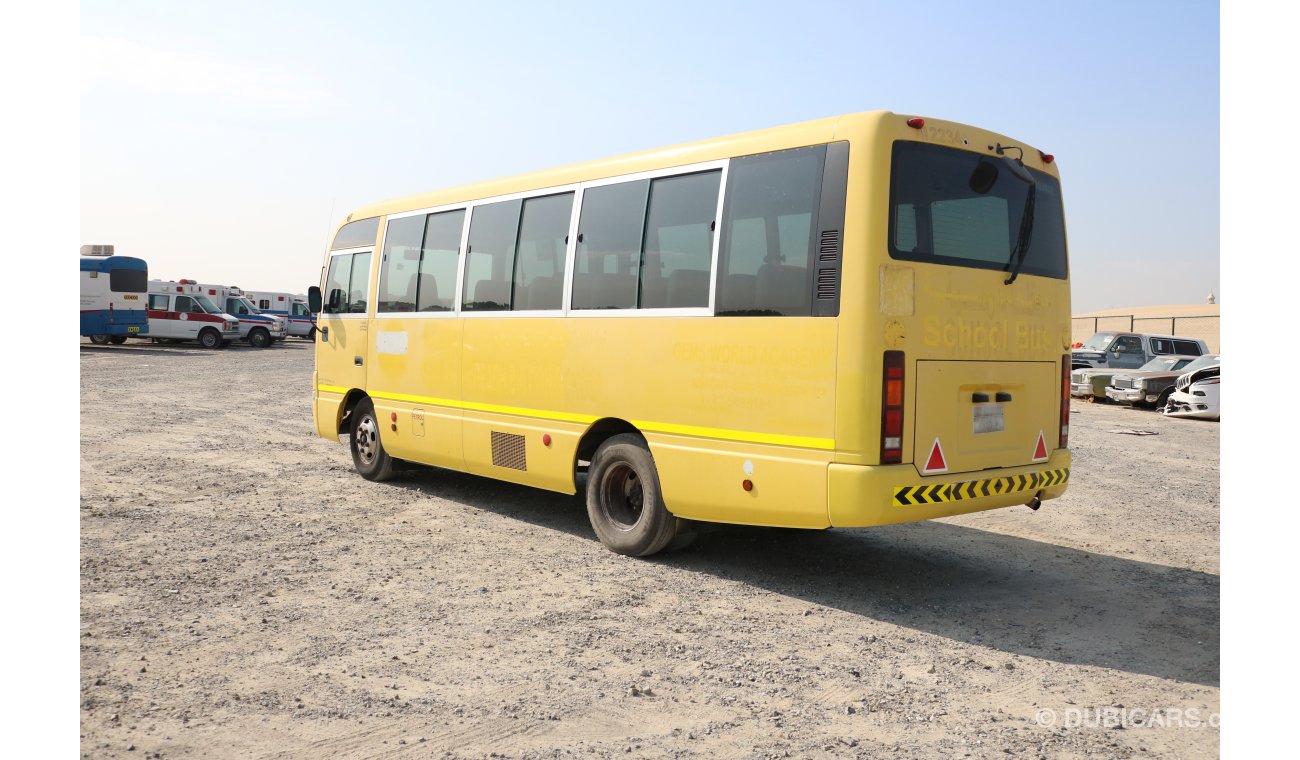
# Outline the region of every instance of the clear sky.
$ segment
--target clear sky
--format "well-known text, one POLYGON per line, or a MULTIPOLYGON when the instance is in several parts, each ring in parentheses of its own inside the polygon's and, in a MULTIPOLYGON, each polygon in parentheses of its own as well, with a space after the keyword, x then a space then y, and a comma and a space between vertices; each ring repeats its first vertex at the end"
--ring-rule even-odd
POLYGON ((87 0, 81 4, 81 239, 147 259, 154 277, 222 282, 250 289, 302 291, 316 282, 328 232, 350 209, 373 201, 488 178, 843 113, 880 108, 950 119, 1002 132, 1056 155, 1062 178, 1072 265, 1074 312, 1125 306, 1199 303, 1219 287, 1219 7, 1214 2, 788 3, 643 3, 163 2, 87 0))

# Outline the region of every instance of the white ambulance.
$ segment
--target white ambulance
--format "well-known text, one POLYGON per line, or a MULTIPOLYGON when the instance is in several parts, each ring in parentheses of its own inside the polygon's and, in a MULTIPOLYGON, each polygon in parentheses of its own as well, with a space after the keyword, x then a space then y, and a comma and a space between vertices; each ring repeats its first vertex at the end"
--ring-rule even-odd
POLYGON ((206 284, 200 284, 199 288, 224 311, 236 317, 240 324, 240 338, 253 347, 263 348, 271 346, 274 341, 284 340, 286 333, 285 321, 282 317, 261 313, 245 296, 244 292, 238 287, 206 284))
POLYGON ((195 281, 183 279, 178 281, 150 280, 148 286, 148 337, 157 340, 194 340, 206 348, 225 347, 240 336, 239 320, 223 311, 203 293, 195 281))
POLYGON ((312 340, 315 336, 315 317, 309 309, 306 296, 282 292, 263 292, 245 291, 245 295, 262 313, 278 315, 285 318, 287 322, 287 331, 289 335, 302 337, 312 340))

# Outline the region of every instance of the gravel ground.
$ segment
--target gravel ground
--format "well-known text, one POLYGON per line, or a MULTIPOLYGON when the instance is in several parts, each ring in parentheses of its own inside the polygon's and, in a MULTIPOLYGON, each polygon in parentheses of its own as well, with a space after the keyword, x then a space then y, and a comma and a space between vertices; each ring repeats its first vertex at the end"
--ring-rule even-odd
POLYGON ((1213 757, 1219 753, 1219 423, 1166 419, 1150 411, 1075 402, 1072 419, 1074 462, 1070 491, 1035 513, 1023 507, 885 528, 815 532, 723 526, 683 552, 642 560, 612 555, 595 540, 580 500, 444 470, 422 469, 381 485, 355 475, 346 446, 314 437, 310 409, 311 344, 292 340, 268 350, 156 347, 146 343, 81 348, 81 748, 85 757, 419 758, 424 757, 1213 757))

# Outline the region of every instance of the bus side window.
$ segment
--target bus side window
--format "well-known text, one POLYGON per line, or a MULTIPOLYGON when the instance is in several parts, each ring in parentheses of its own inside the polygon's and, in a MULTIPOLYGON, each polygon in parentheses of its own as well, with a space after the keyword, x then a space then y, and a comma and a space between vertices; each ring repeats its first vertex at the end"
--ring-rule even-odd
POLYGON ((348 313, 367 313, 368 280, 372 255, 368 252, 353 254, 351 268, 348 303, 348 313))
POLYGON ((566 241, 571 217, 574 193, 567 193, 524 199, 513 283, 512 306, 514 310, 556 310, 562 307, 566 241))
POLYGON ((580 213, 571 305, 572 309, 622 309, 637 308, 637 287, 636 272, 639 265, 650 181, 638 180, 595 187, 584 190, 580 213))
POLYGON ((424 239, 416 284, 416 302, 418 311, 450 311, 454 308, 455 284, 466 211, 462 209, 429 215, 424 232, 424 239))
POLYGON ((517 200, 479 205, 473 209, 470 227, 462 305, 462 310, 498 311, 511 309, 511 289, 517 236, 522 202, 517 200))
POLYGON ((384 239, 383 255, 380 273, 377 308, 378 312, 410 312, 416 310, 416 281, 425 227, 425 215, 419 215, 391 220, 388 224, 384 239))
POLYGON ((326 280, 325 295, 325 304, 322 309, 323 313, 332 314, 347 313, 347 298, 352 258, 352 253, 343 255, 336 255, 331 258, 326 280))
POLYGON ((814 222, 818 213, 826 146, 817 146, 734 159, 729 168, 727 199, 720 252, 717 315, 811 315, 812 285, 810 278, 815 253, 814 222))
POLYGON ((692 174, 652 179, 646 219, 646 233, 641 260, 639 308, 707 307, 712 256, 713 224, 716 214, 721 174, 720 169, 692 174))

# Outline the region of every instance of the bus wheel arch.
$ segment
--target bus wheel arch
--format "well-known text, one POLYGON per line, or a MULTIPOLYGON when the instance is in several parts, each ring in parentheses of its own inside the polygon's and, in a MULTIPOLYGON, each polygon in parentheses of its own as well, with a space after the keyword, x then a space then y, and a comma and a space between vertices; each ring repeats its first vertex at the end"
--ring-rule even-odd
POLYGON ((368 395, 359 389, 351 389, 345 396, 339 408, 336 424, 336 435, 351 435, 352 415, 360 401, 369 399, 368 395))
POLYGON ((581 491, 579 476, 586 472, 591 461, 600 445, 606 440, 616 435, 625 434, 633 434, 644 437, 640 430, 627 421, 616 418, 602 418, 591 425, 583 434, 576 448, 574 464, 575 490, 581 491))

